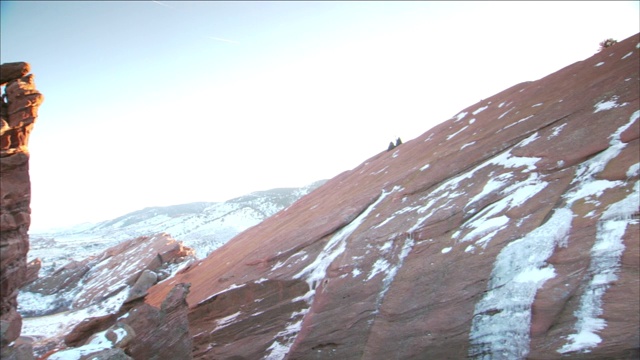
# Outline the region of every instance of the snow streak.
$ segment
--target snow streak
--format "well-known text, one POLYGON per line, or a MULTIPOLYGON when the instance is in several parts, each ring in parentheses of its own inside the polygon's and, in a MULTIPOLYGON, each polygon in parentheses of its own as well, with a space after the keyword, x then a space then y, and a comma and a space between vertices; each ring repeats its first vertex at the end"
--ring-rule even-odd
MULTIPOLYGON (((486 294, 476 305, 470 333, 470 343, 469 356, 476 359, 525 359, 529 352, 530 337, 531 307, 537 291, 549 279, 555 276, 555 269, 546 262, 557 246, 566 246, 566 240, 571 228, 573 216, 572 206, 576 201, 599 196, 608 189, 625 185, 622 181, 599 180, 596 175, 604 169, 610 160, 614 159, 626 145, 620 139, 621 134, 640 117, 640 111, 636 111, 628 122, 611 135, 609 148, 578 166, 572 184, 573 190, 564 195, 566 206, 555 210, 547 222, 522 238, 514 241, 504 247, 496 258, 486 294)), ((576 333, 568 337, 569 343, 557 350, 562 353, 587 349, 598 344, 601 339, 594 333, 606 326, 604 320, 596 317, 602 314, 602 297, 609 283, 614 280, 624 246, 621 240, 630 217, 637 209, 638 189, 624 200, 609 207, 603 214, 597 231, 596 242, 591 250, 590 283, 582 296, 580 308, 576 312, 576 333)))
POLYGON ((334 234, 332 238, 327 243, 316 259, 292 278, 297 279, 304 277, 311 289, 315 289, 316 285, 326 276, 326 271, 329 266, 339 255, 343 253, 346 248, 346 240, 359 226, 374 208, 387 196, 396 189, 389 192, 383 192, 376 201, 372 204, 354 220, 334 234))
POLYGON ((569 231, 573 213, 567 209, 558 209, 546 223, 519 240, 514 241, 504 247, 496 259, 486 294, 476 305, 470 335, 471 345, 468 356, 478 359, 524 359, 529 351, 529 336, 531 316, 531 306, 538 288, 542 286, 546 280, 555 276, 555 269, 550 265, 546 265, 546 260, 552 255, 555 248, 564 241, 569 231))
MULTIPOLYGON (((577 319, 574 328, 576 332, 567 337, 567 343, 556 351, 563 353, 581 351, 588 352, 590 348, 597 346, 603 340, 595 333, 606 327, 606 322, 598 316, 603 315, 602 304, 602 298, 611 283, 618 279, 616 274, 619 270, 621 257, 624 250, 623 238, 627 225, 635 221, 630 217, 639 210, 640 190, 640 182, 636 182, 633 191, 624 199, 609 206, 600 218, 597 228, 596 240, 591 250, 591 262, 588 272, 589 279, 588 284, 581 297, 579 307, 574 314, 577 319)), ((610 182, 602 185, 603 180, 592 180, 595 174, 603 169, 609 161, 619 154, 626 145, 620 139, 621 134, 640 117, 640 111, 636 111, 632 115, 629 122, 621 127, 611 136, 610 147, 582 167, 580 178, 602 186, 622 185, 622 182, 610 182)), ((578 200, 577 194, 585 195, 579 191, 575 191, 573 200, 578 200)), ((595 187, 590 187, 592 192, 604 190, 595 187)))
MULTIPOLYGON (((313 301, 317 286, 326 276, 326 272, 331 263, 346 250, 346 241, 380 202, 381 202, 391 193, 398 189, 396 186, 392 191, 388 192, 383 191, 376 201, 373 203, 355 219, 337 232, 333 236, 327 243, 314 261, 292 277, 295 279, 303 278, 309 285, 309 291, 304 295, 300 297, 292 299, 292 302, 304 300, 310 305, 313 301)), ((308 312, 309 308, 294 313, 291 315, 291 320, 284 329, 277 334, 274 341, 267 349, 267 355, 263 358, 266 360, 280 360, 285 358, 294 342, 301 328, 304 317, 308 312)))

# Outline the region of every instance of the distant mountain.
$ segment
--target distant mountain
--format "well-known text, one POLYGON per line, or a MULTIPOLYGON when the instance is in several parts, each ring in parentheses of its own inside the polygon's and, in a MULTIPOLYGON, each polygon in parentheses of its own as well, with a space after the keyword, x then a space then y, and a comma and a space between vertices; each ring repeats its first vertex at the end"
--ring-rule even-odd
POLYGON ((239 233, 257 224, 293 203, 325 182, 322 180, 301 188, 280 188, 255 192, 223 202, 200 202, 161 207, 151 207, 129 213, 120 217, 95 224, 82 224, 45 233, 30 233, 31 247, 29 253, 29 259, 40 258, 42 262, 41 276, 50 273, 71 260, 81 260, 123 241, 142 236, 165 232, 196 251, 196 257, 203 258, 239 233))

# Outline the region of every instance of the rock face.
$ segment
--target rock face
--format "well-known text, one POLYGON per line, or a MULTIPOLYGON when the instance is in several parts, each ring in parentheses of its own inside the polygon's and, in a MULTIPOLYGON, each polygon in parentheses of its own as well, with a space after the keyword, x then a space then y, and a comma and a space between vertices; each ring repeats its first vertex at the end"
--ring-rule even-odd
POLYGON ((539 80, 519 84, 477 103, 419 137, 373 157, 351 171, 344 172, 278 214, 245 231, 206 258, 170 280, 151 288, 145 302, 158 308, 175 283, 189 283, 189 326, 195 359, 326 359, 461 359, 638 358, 640 313, 639 257, 640 163, 639 36, 635 36, 539 80))
POLYGON ((165 359, 191 359, 192 341, 189 331, 188 306, 186 300, 190 288, 189 284, 180 283, 175 285, 163 301, 159 309, 153 306, 144 303, 132 309, 122 321, 133 329, 137 335, 126 348, 126 352, 136 359, 160 360, 165 359))
POLYGON ((0 65, 0 85, 5 85, 5 93, 0 104, 0 275, 0 347, 4 350, 7 345, 19 337, 21 328, 21 317, 17 311, 17 299, 18 290, 27 278, 27 252, 29 248, 28 230, 30 223, 30 189, 28 139, 35 122, 38 108, 43 100, 43 96, 36 90, 33 75, 28 75, 30 68, 28 63, 8 63, 0 65))

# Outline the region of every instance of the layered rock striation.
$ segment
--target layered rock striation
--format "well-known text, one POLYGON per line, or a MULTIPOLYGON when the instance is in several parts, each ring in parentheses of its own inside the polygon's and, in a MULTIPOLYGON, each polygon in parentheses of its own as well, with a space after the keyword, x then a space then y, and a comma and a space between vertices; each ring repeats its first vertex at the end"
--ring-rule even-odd
POLYGON ((18 290, 27 279, 27 254, 29 247, 28 231, 30 223, 30 198, 29 157, 28 144, 29 136, 37 117, 37 111, 44 98, 36 89, 33 75, 28 75, 31 67, 26 62, 1 64, 0 69, 0 85, 5 86, 0 105, 0 345, 3 349, 20 335, 21 317, 17 310, 17 299, 18 290))
POLYGON ((638 358, 639 338, 640 146, 639 35, 634 36, 540 80, 518 84, 467 108, 421 136, 371 158, 353 170, 342 173, 288 208, 241 234, 177 276, 151 288, 145 302, 158 309, 175 284, 190 283, 188 321, 195 359, 324 359, 462 359, 638 358))

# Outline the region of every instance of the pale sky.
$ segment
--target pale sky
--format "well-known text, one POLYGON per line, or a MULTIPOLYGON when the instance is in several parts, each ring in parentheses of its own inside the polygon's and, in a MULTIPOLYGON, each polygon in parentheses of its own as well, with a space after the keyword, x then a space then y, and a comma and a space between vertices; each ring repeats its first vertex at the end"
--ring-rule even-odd
POLYGON ((1 62, 25 61, 31 64, 38 89, 46 96, 30 139, 32 195, 32 231, 110 219, 145 207, 171 205, 199 201, 223 201, 255 191, 281 187, 297 187, 347 171, 387 148, 389 142, 399 136, 406 142, 457 114, 460 110, 520 82, 536 80, 597 52, 599 42, 609 37, 620 41, 640 32, 639 2, 399 2, 393 1, 315 2, 171 2, 167 1, 115 2, 52 2, 1 1, 1 62))

